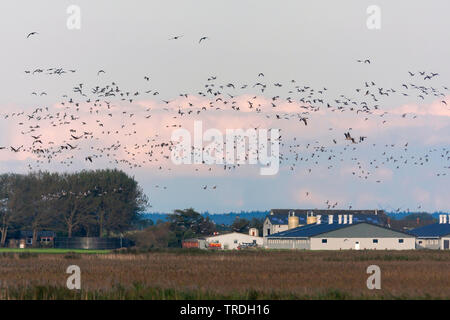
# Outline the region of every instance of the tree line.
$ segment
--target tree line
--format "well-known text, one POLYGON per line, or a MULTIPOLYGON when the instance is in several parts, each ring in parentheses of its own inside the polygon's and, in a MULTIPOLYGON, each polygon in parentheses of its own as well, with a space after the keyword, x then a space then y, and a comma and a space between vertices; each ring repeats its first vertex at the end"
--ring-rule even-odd
POLYGON ((9 173, 0 175, 0 246, 5 246, 8 233, 21 230, 31 230, 33 234, 33 246, 36 242, 38 231, 47 230, 59 232, 68 237, 77 236, 97 236, 101 237, 120 233, 131 229, 140 219, 140 213, 148 206, 148 199, 137 182, 122 171, 109 170, 84 171, 73 173, 65 173, 35 172, 27 174, 19 174, 9 173))

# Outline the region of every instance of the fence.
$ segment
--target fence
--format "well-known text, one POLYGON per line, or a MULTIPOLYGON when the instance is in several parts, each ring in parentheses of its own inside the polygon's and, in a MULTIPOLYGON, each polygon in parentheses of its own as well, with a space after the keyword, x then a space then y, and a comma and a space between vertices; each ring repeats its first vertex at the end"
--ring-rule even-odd
POLYGON ((98 250, 123 248, 132 246, 132 242, 128 239, 124 238, 110 238, 88 237, 80 237, 64 238, 58 237, 54 239, 54 248, 77 249, 94 249, 98 250))

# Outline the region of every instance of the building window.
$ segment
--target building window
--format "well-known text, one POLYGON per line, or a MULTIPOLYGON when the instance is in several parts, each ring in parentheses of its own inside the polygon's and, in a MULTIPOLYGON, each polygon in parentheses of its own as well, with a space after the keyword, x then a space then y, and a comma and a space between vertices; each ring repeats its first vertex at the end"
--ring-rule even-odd
POLYGON ((267 230, 267 235, 270 235, 271 234, 270 229, 269 227, 267 230))
POLYGON ((238 240, 234 240, 234 243, 237 244, 238 242, 238 240))
POLYGON ((419 244, 422 244, 422 241, 419 241, 419 244))
POLYGON ((376 244, 378 244, 378 239, 373 239, 373 243, 376 244))
POLYGON ((327 243, 327 239, 322 239, 322 243, 326 244, 327 243))
POLYGON ((400 243, 404 243, 404 239, 399 239, 398 242, 400 243))

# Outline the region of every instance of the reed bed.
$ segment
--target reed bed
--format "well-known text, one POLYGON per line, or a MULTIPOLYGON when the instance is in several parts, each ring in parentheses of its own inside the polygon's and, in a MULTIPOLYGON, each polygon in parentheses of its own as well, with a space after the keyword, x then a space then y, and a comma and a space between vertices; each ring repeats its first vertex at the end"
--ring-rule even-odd
POLYGON ((203 252, 187 250, 183 251, 166 251, 143 253, 77 254, 0 254, 0 299, 7 299, 450 299, 450 251, 338 251, 328 252, 294 251, 203 252), (65 272, 68 266, 75 264, 81 268, 81 290, 67 290, 66 283, 68 276, 65 272), (368 290, 366 284, 368 276, 366 268, 373 263, 381 268, 381 290, 368 290))

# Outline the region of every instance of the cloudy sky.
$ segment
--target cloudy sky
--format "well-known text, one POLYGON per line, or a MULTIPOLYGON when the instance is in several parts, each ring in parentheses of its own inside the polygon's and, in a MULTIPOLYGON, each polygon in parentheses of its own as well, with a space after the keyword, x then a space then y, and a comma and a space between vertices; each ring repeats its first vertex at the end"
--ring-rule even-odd
POLYGON ((134 1, 2 1, 0 32, 4 44, 0 52, 1 70, 0 121, 0 171, 24 172, 41 169, 63 171, 117 167, 136 177, 151 200, 151 211, 167 211, 188 207, 215 212, 278 208, 348 208, 400 210, 449 210, 448 189, 450 182, 450 85, 449 2, 445 0, 421 1, 242 1, 134 1), (224 171, 223 166, 187 165, 176 166, 167 157, 169 153, 157 144, 168 142, 174 129, 181 127, 192 131, 194 120, 201 120, 205 129, 281 128, 281 165, 279 173, 273 176, 260 176, 258 166, 246 165, 224 171), (105 97, 91 91, 96 87, 103 88, 108 85, 132 96, 132 102, 119 95, 105 97), (367 8, 373 4, 380 9, 380 29, 369 29, 367 8), (57 153, 48 161, 31 150, 55 150, 68 143, 78 148, 57 153), (69 29, 66 22, 74 17, 68 9, 73 4, 80 9, 80 29, 69 29), (358 143, 345 140, 344 132, 350 132, 358 143), (73 90, 81 84, 84 96, 73 90), (50 74, 56 69, 67 71, 62 74, 50 74), (32 135, 41 137, 42 143, 36 143, 32 135), (18 153, 10 150, 24 145, 18 153), (365 103, 371 111, 362 112, 365 103), (307 125, 298 120, 307 117, 307 125), (75 141, 71 135, 84 137, 75 141), (33 114, 38 107, 45 110, 33 114), (367 137, 359 144, 359 137, 367 137))

